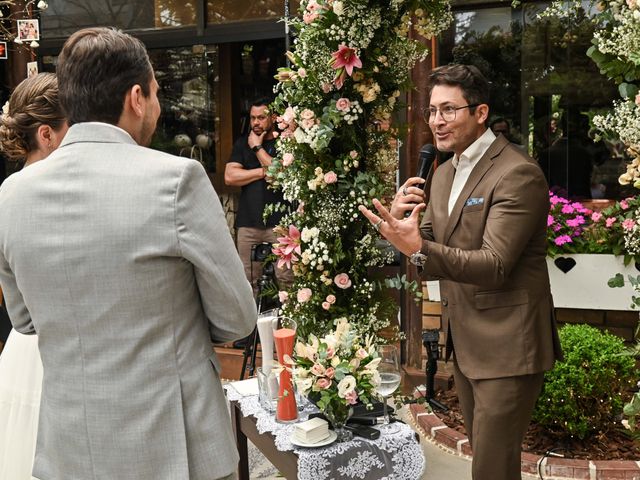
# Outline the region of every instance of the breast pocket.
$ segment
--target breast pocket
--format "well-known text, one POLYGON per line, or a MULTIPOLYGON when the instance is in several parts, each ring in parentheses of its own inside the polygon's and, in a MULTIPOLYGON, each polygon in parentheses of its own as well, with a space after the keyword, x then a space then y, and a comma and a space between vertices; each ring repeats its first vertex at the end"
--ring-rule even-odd
POLYGON ((475 205, 471 205, 463 207, 462 214, 466 214, 471 213, 480 212, 484 209, 484 204, 477 204, 475 205))

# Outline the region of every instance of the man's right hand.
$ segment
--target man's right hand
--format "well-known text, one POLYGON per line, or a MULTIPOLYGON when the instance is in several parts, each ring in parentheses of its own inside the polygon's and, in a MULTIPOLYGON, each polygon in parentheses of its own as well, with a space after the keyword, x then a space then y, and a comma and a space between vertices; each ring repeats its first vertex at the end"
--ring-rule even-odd
POLYGON ((424 184, 425 180, 420 177, 411 177, 399 188, 394 197, 390 210, 392 216, 397 219, 403 219, 408 212, 412 212, 416 205, 424 202, 424 192, 418 185, 424 184))
POLYGON ((249 148, 253 148, 259 145, 262 145, 264 137, 267 134, 264 131, 261 135, 257 135, 253 130, 249 133, 248 140, 248 144, 249 148))

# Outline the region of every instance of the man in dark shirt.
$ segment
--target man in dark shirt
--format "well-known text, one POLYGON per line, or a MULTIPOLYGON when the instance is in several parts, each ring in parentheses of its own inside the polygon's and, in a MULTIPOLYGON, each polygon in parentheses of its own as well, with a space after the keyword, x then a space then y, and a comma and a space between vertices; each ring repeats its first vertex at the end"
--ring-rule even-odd
MULTIPOLYGON (((283 213, 273 213, 265 220, 262 215, 266 205, 284 203, 282 193, 269 189, 265 179, 266 169, 271 165, 272 157, 276 155, 274 128, 274 117, 269 111, 268 107, 271 102, 269 98, 263 97, 252 102, 250 112, 250 132, 236 141, 225 169, 225 183, 230 186, 242 187, 235 224, 237 231, 237 248, 245 269, 245 273, 255 290, 257 281, 262 273, 262 265, 258 262, 251 262, 251 246, 264 242, 275 243, 277 239, 273 229, 279 222, 283 213)), ((292 282, 292 274, 290 270, 276 269, 276 276, 286 284, 292 282)))

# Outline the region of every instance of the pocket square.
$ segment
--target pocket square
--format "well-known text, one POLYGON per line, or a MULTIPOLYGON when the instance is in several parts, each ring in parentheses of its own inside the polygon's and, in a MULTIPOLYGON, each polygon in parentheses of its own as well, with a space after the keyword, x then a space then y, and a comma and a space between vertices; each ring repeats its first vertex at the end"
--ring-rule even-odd
POLYGON ((465 207, 469 206, 480 205, 484 203, 484 198, 482 197, 470 197, 472 198, 468 198, 464 205, 465 207))

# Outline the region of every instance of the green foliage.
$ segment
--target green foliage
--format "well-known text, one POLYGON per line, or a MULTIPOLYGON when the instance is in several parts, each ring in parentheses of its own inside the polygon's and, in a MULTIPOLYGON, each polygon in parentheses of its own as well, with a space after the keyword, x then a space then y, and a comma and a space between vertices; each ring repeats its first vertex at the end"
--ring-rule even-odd
MULTIPOLYGON (((608 286, 611 288, 620 288, 624 286, 624 278, 621 273, 617 273, 616 275, 608 280, 608 286)), ((640 275, 636 276, 629 275, 628 279, 633 288, 636 293, 640 293, 640 275)), ((640 308, 640 296, 632 295, 632 302, 630 306, 633 309, 640 308)))
POLYGON ((634 358, 623 354, 625 350, 623 342, 620 338, 587 325, 579 325, 567 325, 560 330, 560 338, 565 358, 550 371, 545 374, 545 384, 534 411, 533 419, 551 432, 561 437, 573 436, 583 439, 600 432, 604 433, 614 425, 614 417, 622 412, 625 393, 633 384, 636 373, 634 358))

